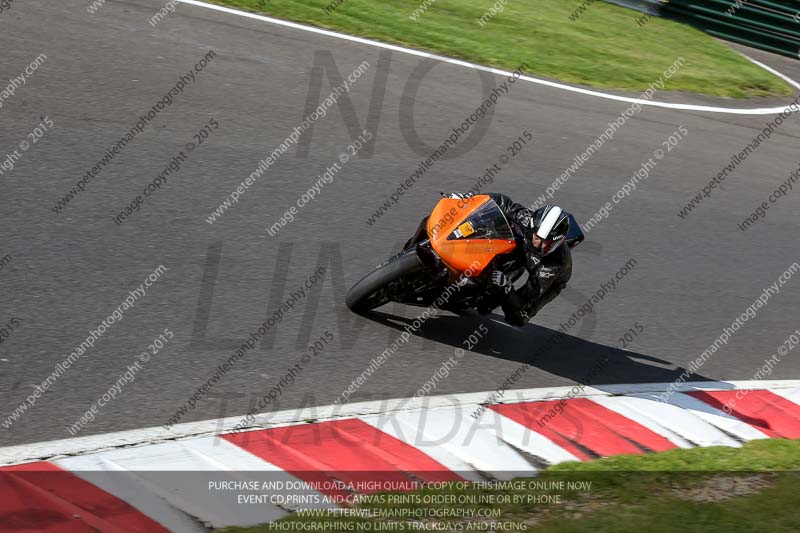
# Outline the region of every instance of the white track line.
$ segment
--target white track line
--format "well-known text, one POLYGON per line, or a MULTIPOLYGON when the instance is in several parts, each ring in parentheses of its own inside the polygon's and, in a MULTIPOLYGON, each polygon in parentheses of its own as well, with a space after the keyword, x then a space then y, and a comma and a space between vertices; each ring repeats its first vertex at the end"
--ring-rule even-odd
MULTIPOLYGON (((25 444, 0 448, 0 466, 62 457, 112 449, 201 436, 212 436, 232 430, 243 418, 239 416, 174 425, 168 430, 160 426, 81 437, 25 444)), ((451 395, 363 402, 336 406, 332 405, 280 411, 256 416, 252 430, 304 422, 310 419, 317 421, 359 417, 444 408, 468 407, 475 409, 495 391, 486 391, 451 395)), ((593 398, 627 394, 656 394, 665 391, 670 384, 664 383, 616 385, 580 388, 567 386, 557 387, 510 390, 496 403, 511 403, 570 398, 593 398)), ((675 388, 676 392, 695 390, 726 390, 740 388, 767 389, 783 389, 800 387, 800 380, 764 380, 760 381, 732 381, 690 382, 680 384, 675 388)))
MULTIPOLYGON (((336 32, 225 7, 196 0, 177 0, 181 3, 257 20, 269 23, 349 41, 431 59, 451 64, 504 76, 511 76, 512 72, 485 66, 417 50, 336 32)), ((745 115, 763 115, 780 113, 788 109, 788 105, 780 107, 749 109, 726 108, 722 107, 660 102, 609 94, 528 76, 518 78, 533 83, 581 94, 627 103, 678 110, 745 115)), ((755 64, 786 81, 800 90, 800 84, 775 70, 751 58, 744 56, 755 64)))
POLYGON ((794 87, 800 90, 800 83, 797 82, 785 75, 771 67, 750 57, 743 53, 739 52, 741 55, 758 66, 778 77, 779 77, 794 87))

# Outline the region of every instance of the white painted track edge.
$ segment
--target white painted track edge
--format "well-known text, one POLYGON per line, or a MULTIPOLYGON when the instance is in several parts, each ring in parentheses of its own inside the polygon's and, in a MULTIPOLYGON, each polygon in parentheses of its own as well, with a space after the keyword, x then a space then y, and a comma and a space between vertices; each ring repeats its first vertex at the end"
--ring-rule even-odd
MULTIPOLYGON (((64 457, 124 447, 145 445, 165 441, 221 434, 232 430, 243 418, 239 416, 179 424, 168 430, 161 426, 81 437, 24 444, 0 448, 0 466, 64 457)), ((255 430, 299 423, 312 419, 317 422, 370 415, 385 415, 395 412, 424 410, 470 406, 477 407, 485 402, 495 391, 478 392, 411 399, 407 398, 356 403, 339 406, 334 405, 287 410, 259 415, 248 429, 255 430)), ((647 384, 613 385, 581 388, 574 386, 522 389, 506 391, 503 397, 492 403, 512 403, 569 398, 584 398, 663 391, 673 384, 653 383, 647 384)), ((697 382, 683 383, 676 387, 675 391, 700 390, 727 390, 739 388, 776 389, 800 387, 800 380, 763 380, 765 381, 697 382)))
MULTIPOLYGON (((196 0, 176 0, 180 3, 247 18, 326 36, 431 59, 451 64, 504 76, 511 76, 512 72, 396 45, 332 31, 316 27, 239 10, 196 0)), ((519 76, 521 80, 571 92, 615 101, 676 110, 745 115, 764 115, 780 113, 788 109, 789 103, 779 107, 749 109, 745 108, 730 108, 690 104, 683 104, 653 101, 630 97, 620 96, 529 76, 519 76)), ((788 82, 795 87, 800 88, 799 84, 776 70, 742 54, 752 62, 788 82)))

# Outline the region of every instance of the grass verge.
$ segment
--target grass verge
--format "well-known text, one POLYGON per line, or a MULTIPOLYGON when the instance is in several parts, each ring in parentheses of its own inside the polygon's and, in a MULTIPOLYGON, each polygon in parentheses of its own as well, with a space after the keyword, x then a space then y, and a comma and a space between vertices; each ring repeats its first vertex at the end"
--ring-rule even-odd
POLYGON ((336 5, 337 0, 211 0, 216 3, 264 13, 275 17, 429 51, 478 63, 513 70, 523 63, 529 66, 528 73, 599 88, 643 91, 653 82, 681 55, 688 63, 666 83, 665 90, 685 91, 720 97, 785 96, 793 94, 792 88, 782 80, 754 65, 726 46, 698 30, 673 21, 654 18, 641 28, 636 22, 640 13, 603 2, 591 3, 575 20, 571 19, 586 0, 458 0, 345 0, 327 13, 325 8, 336 5), (479 20, 495 5, 503 10, 480 25, 479 20))
POLYGON ((749 442, 739 449, 720 447, 677 450, 640 456, 618 456, 586 463, 565 463, 552 467, 535 478, 515 480, 512 486, 425 489, 400 495, 403 501, 392 501, 391 493, 377 495, 354 507, 355 511, 375 515, 370 518, 337 515, 321 517, 293 516, 276 523, 249 528, 228 528, 224 533, 263 533, 271 531, 323 531, 330 532, 363 531, 534 531, 547 533, 648 531, 656 533, 678 531, 683 533, 702 532, 800 531, 800 516, 796 511, 800 502, 800 441, 774 439, 749 442), (470 512, 478 509, 497 516, 469 516, 470 512))

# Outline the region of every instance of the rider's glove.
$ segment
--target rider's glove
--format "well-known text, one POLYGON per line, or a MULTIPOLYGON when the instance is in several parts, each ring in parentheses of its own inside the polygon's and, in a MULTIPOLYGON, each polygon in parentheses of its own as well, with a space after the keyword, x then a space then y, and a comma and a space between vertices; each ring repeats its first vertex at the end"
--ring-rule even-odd
POLYGON ((453 199, 465 199, 470 198, 474 195, 471 193, 458 193, 454 192, 445 196, 446 198, 453 199))
POLYGON ((501 290, 503 294, 508 294, 513 290, 513 286, 507 276, 501 271, 496 270, 491 273, 491 281, 494 286, 501 290))

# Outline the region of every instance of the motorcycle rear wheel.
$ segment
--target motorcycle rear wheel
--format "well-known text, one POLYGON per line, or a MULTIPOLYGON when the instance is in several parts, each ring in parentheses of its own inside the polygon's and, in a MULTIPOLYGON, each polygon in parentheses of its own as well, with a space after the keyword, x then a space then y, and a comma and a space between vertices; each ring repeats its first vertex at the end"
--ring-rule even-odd
POLYGON ((418 258, 415 248, 411 248, 391 258, 361 279, 346 294, 345 303, 350 310, 356 313, 363 314, 392 301, 391 286, 410 274, 414 274, 426 268, 418 258))

